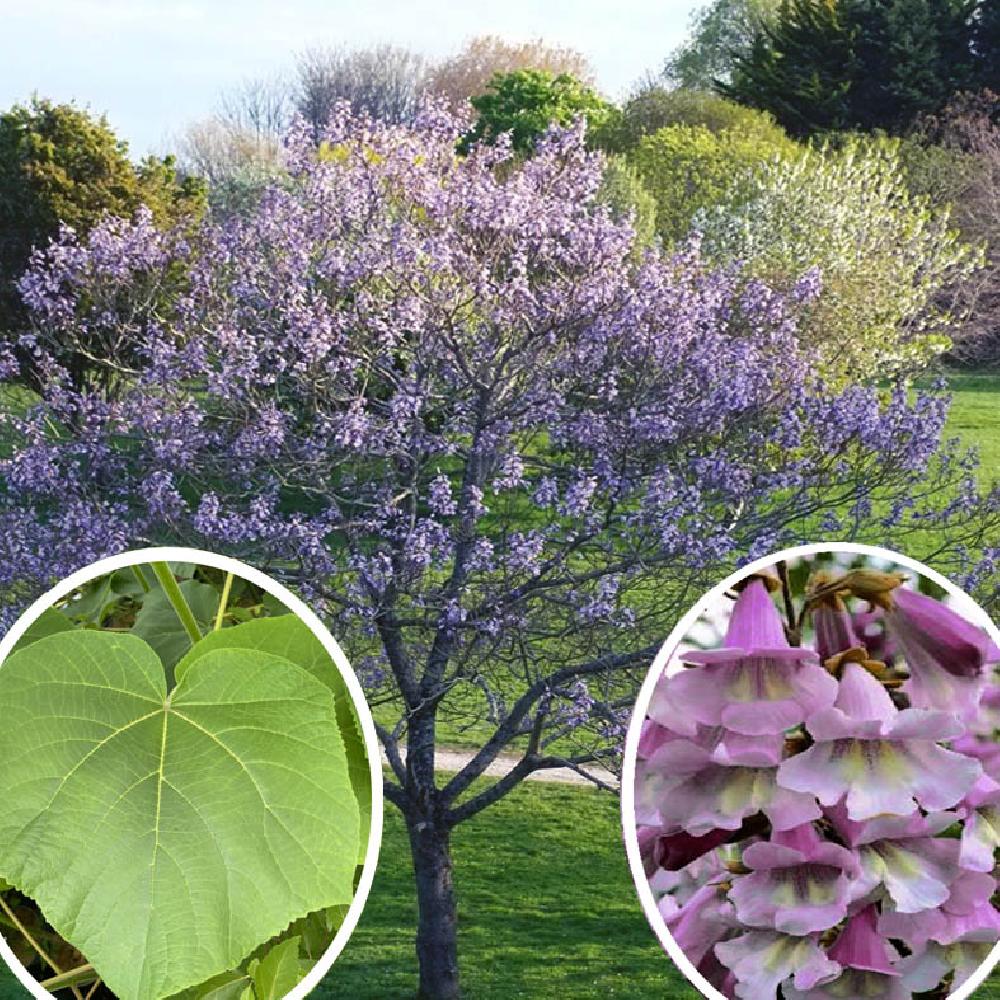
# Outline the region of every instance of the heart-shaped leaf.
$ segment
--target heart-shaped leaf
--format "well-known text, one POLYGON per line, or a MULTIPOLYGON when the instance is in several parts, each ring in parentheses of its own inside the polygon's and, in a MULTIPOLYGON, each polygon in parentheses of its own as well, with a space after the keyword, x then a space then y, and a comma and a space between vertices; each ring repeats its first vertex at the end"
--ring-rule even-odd
POLYGON ((10 656, 0 668, 0 802, 0 875, 36 901, 55 930, 80 950, 121 1000, 152 1000, 179 992, 237 966, 251 951, 309 912, 353 899, 360 822, 329 688, 286 658, 252 649, 216 649, 197 659, 168 697, 164 668, 151 646, 131 635, 82 630, 49 636, 10 656))
POLYGON ((175 668, 177 682, 181 680, 186 670, 203 655, 217 649, 257 649, 281 656, 309 671, 333 691, 336 701, 338 723, 346 748, 350 777, 361 812, 361 838, 359 858, 363 860, 366 850, 371 818, 371 775, 363 738, 353 703, 342 675, 323 645, 301 619, 291 613, 275 617, 259 619, 232 627, 211 632, 192 647, 175 668))

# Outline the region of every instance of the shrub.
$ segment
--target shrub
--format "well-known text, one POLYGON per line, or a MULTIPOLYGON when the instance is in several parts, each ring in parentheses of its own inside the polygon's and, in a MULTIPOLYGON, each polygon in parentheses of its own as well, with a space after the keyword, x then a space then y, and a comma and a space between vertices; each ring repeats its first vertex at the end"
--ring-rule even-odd
POLYGON ((951 345, 950 333, 962 319, 939 300, 942 289, 968 276, 981 264, 981 254, 962 241, 951 224, 948 209, 933 209, 924 198, 911 196, 905 185, 897 145, 848 143, 843 149, 813 148, 794 158, 776 159, 749 173, 750 196, 746 182, 731 184, 716 204, 701 211, 693 223, 702 234, 704 252, 715 262, 744 261, 748 273, 787 287, 812 267, 821 272, 823 289, 812 314, 801 330, 805 342, 821 349, 827 374, 840 378, 868 379, 897 370, 914 370, 951 345))
POLYGON ((617 149, 631 149, 638 145, 644 136, 652 134, 663 128, 676 125, 703 126, 714 134, 732 131, 780 145, 787 139, 785 132, 768 112, 746 107, 735 102, 707 91, 683 89, 670 89, 658 83, 642 89, 626 102, 616 123, 615 133, 607 145, 617 149))
POLYGON ((642 139, 630 156, 630 160, 656 202, 657 233, 669 244, 686 238, 696 213, 708 209, 722 201, 749 197, 754 177, 773 160, 798 154, 799 147, 788 138, 750 134, 729 130, 714 133, 704 126, 674 125, 662 129, 642 139))

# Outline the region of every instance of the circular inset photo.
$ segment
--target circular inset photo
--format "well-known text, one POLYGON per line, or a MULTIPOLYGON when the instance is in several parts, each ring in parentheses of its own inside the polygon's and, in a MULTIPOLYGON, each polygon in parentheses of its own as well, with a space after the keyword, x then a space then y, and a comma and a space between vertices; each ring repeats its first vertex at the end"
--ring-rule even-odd
POLYGON ((984 612, 948 581, 912 560, 880 549, 844 545, 793 549, 755 563, 721 583, 685 616, 662 649, 641 691, 628 735, 623 776, 623 824, 632 873, 651 924, 676 964, 705 995, 743 1000, 901 1000, 968 996, 1000 957, 1000 913, 996 907, 996 848, 1000 845, 999 634, 984 612))
POLYGON ((373 722, 358 683, 338 646, 313 613, 281 585, 241 563, 195 549, 149 549, 102 561, 66 579, 25 613, 0 644, 0 951, 22 983, 34 996, 84 1000, 273 1000, 304 997, 329 968, 353 929, 371 885, 381 833, 381 775, 373 722))

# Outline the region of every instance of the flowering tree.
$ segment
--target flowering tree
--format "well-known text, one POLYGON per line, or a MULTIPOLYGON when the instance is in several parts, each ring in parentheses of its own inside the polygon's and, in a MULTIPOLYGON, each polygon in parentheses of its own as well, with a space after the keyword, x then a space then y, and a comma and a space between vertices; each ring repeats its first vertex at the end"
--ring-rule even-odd
POLYGON ((908 1000, 915 993, 938 996, 957 988, 977 969, 1000 937, 1000 915, 992 903, 998 803, 995 670, 1000 651, 984 632, 940 600, 904 585, 900 574, 859 567, 836 577, 817 571, 807 583, 804 603, 796 606, 786 564, 778 563, 783 580, 755 574, 742 581, 721 647, 680 653, 687 668, 659 680, 640 741, 636 777, 638 839, 651 886, 674 940, 709 981, 728 997, 759 1000, 807 1000, 851 996, 908 1000), (789 619, 784 623, 768 590, 782 585, 789 619))
POLYGON ((367 685, 391 773, 385 791, 408 823, 419 904, 417 940, 422 996, 451 999, 459 994, 450 833, 540 769, 612 760, 640 671, 691 594, 735 561, 799 536, 812 524, 854 535, 885 499, 879 534, 961 515, 946 550, 960 559, 998 514, 967 490, 933 518, 923 501, 970 476, 964 463, 933 458, 945 411, 942 399, 860 389, 831 393, 815 378, 812 356, 797 341, 797 315, 816 295, 820 278, 811 270, 784 296, 729 269, 710 271, 692 248, 673 258, 634 254, 632 228, 599 205, 602 156, 585 151, 581 129, 551 131, 530 160, 515 164, 508 143, 454 152, 466 125, 429 105, 413 126, 379 124, 338 109, 318 148, 304 126, 286 140, 290 181, 264 195, 256 212, 186 237, 154 230, 147 216, 108 222, 83 242, 69 233, 36 259, 20 285, 35 324, 25 338, 46 388, 39 402, 7 407, 0 516, 0 582, 9 594, 5 616, 46 581, 98 556, 140 542, 183 542, 239 554, 283 578, 326 613, 367 685), (435 774, 434 752, 443 718, 477 726, 481 745, 460 773, 435 774), (511 773, 487 786, 477 780, 505 749, 518 753, 511 773), (75 389, 63 372, 82 353, 93 380, 75 389))

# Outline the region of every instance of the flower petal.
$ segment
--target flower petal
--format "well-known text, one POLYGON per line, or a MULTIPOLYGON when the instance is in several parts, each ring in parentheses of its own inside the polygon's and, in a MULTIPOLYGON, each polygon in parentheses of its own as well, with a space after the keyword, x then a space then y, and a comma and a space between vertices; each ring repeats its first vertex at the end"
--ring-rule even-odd
POLYGON ((715 952, 720 961, 734 972, 737 980, 736 995, 743 1000, 775 1000, 778 987, 783 981, 793 976, 803 988, 809 988, 822 981, 834 978, 840 973, 840 966, 828 959, 814 940, 807 937, 793 937, 770 931, 752 931, 739 937, 715 945, 715 952))

